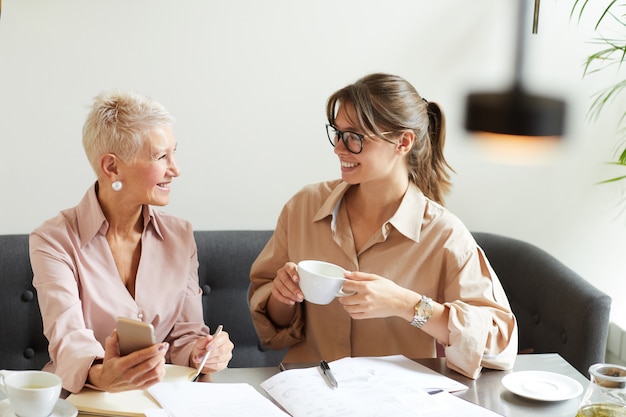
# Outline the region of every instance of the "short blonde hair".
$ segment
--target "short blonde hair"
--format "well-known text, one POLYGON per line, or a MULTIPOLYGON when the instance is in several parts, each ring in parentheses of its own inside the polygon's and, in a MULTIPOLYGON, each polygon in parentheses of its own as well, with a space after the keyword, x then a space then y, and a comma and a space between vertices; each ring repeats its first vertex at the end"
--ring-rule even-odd
POLYGON ((142 148, 144 135, 157 129, 171 126, 174 117, 159 103, 149 98, 132 91, 113 90, 102 93, 95 98, 90 112, 84 124, 82 141, 85 152, 90 163, 95 172, 99 175, 99 160, 101 155, 111 153, 126 161, 132 161, 142 148))

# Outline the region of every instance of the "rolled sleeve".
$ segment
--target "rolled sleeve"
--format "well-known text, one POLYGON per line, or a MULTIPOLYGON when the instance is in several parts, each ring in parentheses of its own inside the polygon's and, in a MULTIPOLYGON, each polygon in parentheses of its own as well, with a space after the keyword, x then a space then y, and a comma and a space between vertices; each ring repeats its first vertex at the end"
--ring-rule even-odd
POLYGON ((517 354, 517 329, 516 320, 509 306, 508 301, 499 281, 480 248, 476 247, 462 267, 458 275, 458 288, 453 285, 450 291, 457 294, 450 294, 446 297, 457 301, 444 303, 450 310, 448 326, 450 332, 449 343, 445 348, 448 367, 471 378, 477 378, 483 367, 503 370, 512 368, 517 354))
POLYGON ((254 325, 262 345, 275 349, 281 349, 291 346, 304 340, 304 327, 303 310, 302 305, 298 304, 293 318, 287 327, 278 327, 269 319, 266 306, 272 289, 273 284, 269 283, 257 289, 250 299, 250 310, 254 325))

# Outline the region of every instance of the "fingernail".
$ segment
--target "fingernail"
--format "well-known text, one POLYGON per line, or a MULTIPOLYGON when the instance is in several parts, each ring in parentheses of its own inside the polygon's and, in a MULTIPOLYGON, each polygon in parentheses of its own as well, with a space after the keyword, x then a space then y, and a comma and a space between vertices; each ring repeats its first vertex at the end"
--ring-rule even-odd
POLYGON ((297 299, 298 297, 298 301, 303 301, 304 297, 303 294, 298 294, 297 299))
POLYGON ((161 351, 170 349, 169 348, 169 343, 165 342, 166 343, 162 343, 159 347, 158 350, 161 351))

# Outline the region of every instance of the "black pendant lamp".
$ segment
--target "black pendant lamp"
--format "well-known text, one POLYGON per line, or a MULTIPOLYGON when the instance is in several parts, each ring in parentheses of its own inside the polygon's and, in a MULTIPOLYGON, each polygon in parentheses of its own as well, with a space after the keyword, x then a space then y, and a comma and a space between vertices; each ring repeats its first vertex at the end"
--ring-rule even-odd
MULTIPOLYGON (((563 135, 565 120, 565 102, 557 98, 547 97, 529 93, 522 87, 522 74, 524 51, 524 24, 526 13, 526 4, 528 0, 519 0, 520 4, 516 46, 514 83, 508 90, 500 92, 482 92, 472 93, 467 97, 466 108, 465 128, 484 137, 489 137, 493 140, 506 141, 506 140, 536 142, 542 139, 554 139, 563 135)), ((535 0, 535 6, 533 24, 533 33, 537 33, 539 0, 535 0)))

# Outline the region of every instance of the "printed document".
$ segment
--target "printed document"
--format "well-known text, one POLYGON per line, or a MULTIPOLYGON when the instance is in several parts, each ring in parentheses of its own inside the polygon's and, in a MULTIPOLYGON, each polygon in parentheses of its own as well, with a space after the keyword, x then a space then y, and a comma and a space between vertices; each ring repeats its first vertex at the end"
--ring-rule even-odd
POLYGON ((267 379, 260 386, 293 417, 315 417, 342 416, 376 417, 381 416, 408 417, 423 416, 434 417, 455 415, 489 417, 499 415, 455 396, 449 393, 468 388, 464 385, 401 355, 383 357, 345 358, 328 363, 338 384, 337 388, 331 387, 323 375, 319 366, 286 370, 267 379))

